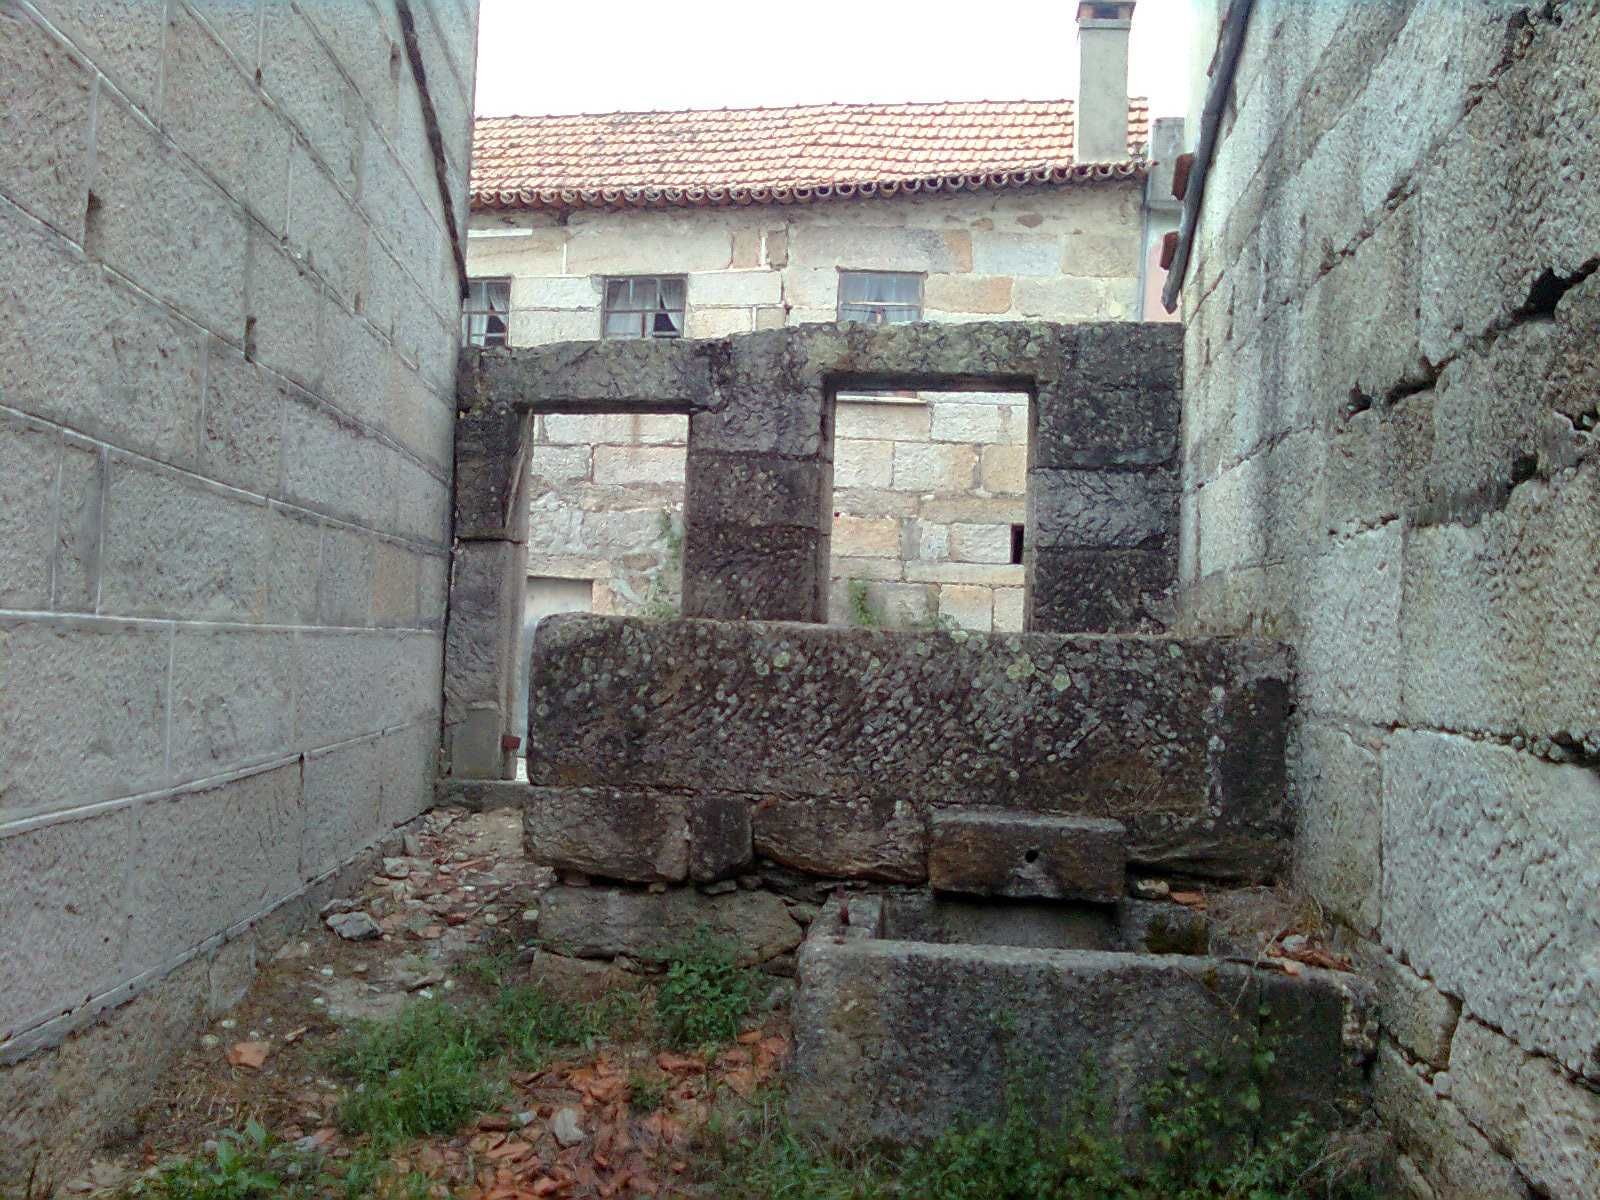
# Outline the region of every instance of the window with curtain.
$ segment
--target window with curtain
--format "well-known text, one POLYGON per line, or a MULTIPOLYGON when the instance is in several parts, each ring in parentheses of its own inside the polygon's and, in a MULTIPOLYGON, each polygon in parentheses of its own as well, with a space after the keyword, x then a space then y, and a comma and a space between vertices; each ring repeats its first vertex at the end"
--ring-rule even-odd
POLYGON ((605 283, 602 336, 606 338, 673 338, 683 336, 686 307, 686 280, 682 277, 625 277, 607 279, 605 283))
POLYGON ((843 322, 861 322, 871 324, 889 324, 915 322, 922 318, 922 276, 915 273, 851 271, 841 271, 839 284, 838 319, 843 322))
POLYGON ((469 281, 469 293, 463 307, 462 322, 462 337, 464 344, 481 347, 490 346, 504 346, 508 344, 510 279, 475 279, 469 281))

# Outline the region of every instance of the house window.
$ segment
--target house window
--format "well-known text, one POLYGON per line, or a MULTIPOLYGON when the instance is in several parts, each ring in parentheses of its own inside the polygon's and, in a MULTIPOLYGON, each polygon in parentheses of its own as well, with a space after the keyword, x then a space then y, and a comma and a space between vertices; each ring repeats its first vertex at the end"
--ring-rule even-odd
POLYGON ((683 336, 686 307, 686 283, 683 277, 629 277, 606 279, 605 284, 603 326, 603 338, 673 338, 683 336))
POLYGON ((915 322, 922 318, 922 277, 914 273, 842 271, 840 275, 838 317, 841 322, 862 322, 870 324, 889 324, 915 322))
POLYGON ((469 293, 463 308, 462 323, 462 337, 464 344, 480 347, 508 345, 510 279, 476 279, 469 281, 469 293))

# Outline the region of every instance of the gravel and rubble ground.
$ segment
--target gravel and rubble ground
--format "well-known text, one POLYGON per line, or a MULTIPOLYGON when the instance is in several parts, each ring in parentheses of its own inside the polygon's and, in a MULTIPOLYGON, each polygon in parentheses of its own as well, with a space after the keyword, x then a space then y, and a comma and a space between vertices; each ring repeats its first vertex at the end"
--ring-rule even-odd
POLYGON ((707 1195, 691 1166, 695 1138, 725 1106, 759 1102, 789 1051, 782 982, 760 977, 760 990, 776 984, 774 1000, 752 996, 751 1011, 720 1045, 673 1047, 652 1002, 661 978, 541 952, 532 938, 540 895, 555 879, 523 856, 518 812, 439 809, 427 815, 356 896, 330 903, 319 922, 261 964, 246 1000, 196 1038, 135 1122, 136 1136, 103 1152, 66 1186, 65 1195, 248 1198, 280 1192, 250 1188, 251 1172, 285 1181, 281 1195, 456 1197, 460 1200, 707 1195), (464 1047, 475 1056, 461 1114, 446 1112, 454 1055, 464 1047), (392 1104, 384 1085, 411 1070, 407 1054, 429 1055, 413 1093, 392 1104), (454 1125, 460 1128, 415 1137, 412 1128, 454 1125))

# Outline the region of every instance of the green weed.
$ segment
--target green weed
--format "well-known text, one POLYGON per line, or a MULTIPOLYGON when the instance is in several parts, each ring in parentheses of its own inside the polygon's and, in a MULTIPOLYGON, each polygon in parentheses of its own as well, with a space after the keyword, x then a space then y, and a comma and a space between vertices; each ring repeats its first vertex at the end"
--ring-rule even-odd
POLYGON ((748 1014, 759 992, 759 981, 752 972, 738 965, 734 945, 715 937, 703 926, 685 943, 665 951, 666 975, 656 994, 656 1015, 668 1043, 678 1048, 710 1046, 731 1040, 737 1033, 740 1020, 748 1014))

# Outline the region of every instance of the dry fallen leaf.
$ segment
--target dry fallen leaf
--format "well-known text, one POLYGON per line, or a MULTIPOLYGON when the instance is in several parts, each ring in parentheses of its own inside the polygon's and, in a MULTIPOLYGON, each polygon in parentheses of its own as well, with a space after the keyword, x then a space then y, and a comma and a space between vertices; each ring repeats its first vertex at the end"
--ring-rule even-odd
POLYGON ((233 1045, 226 1051, 226 1060, 230 1066, 261 1070, 270 1052, 270 1045, 265 1042, 241 1042, 233 1045))

